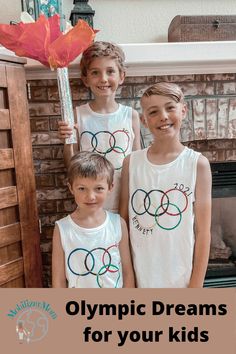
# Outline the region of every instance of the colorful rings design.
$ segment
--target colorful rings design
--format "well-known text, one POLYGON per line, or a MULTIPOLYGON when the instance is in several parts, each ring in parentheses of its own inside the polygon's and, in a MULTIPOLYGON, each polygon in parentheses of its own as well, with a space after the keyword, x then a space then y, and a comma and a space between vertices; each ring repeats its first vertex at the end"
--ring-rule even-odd
MULTIPOLYGON (((89 131, 86 131, 82 132, 80 139, 81 139, 81 143, 82 145, 82 140, 84 135, 90 135, 91 137, 91 141, 90 141, 92 152, 96 152, 100 154, 103 154, 105 157, 112 152, 118 153, 119 154, 123 154, 123 158, 126 157, 126 152, 128 151, 130 144, 130 139, 129 132, 125 130, 117 130, 111 133, 112 132, 107 131, 103 130, 105 131, 98 131, 97 133, 93 133, 89 131), (125 146, 119 146, 117 143, 118 138, 118 134, 124 134, 124 138, 121 139, 123 143, 126 139, 125 146), (103 146, 105 140, 105 146, 99 147, 99 141, 102 141, 103 146), (107 139, 105 139, 106 134, 107 135, 108 135, 107 139)), ((114 168, 118 170, 122 168, 122 166, 119 166, 114 168)))
POLYGON ((71 251, 67 259, 67 264, 69 269, 74 275, 79 276, 86 276, 90 274, 94 275, 97 279, 96 280, 99 287, 102 287, 101 282, 99 278, 103 275, 108 272, 113 273, 118 273, 116 281, 115 287, 117 287, 120 277, 120 270, 118 265, 112 264, 112 257, 109 251, 112 247, 117 247, 117 245, 112 245, 106 249, 102 247, 98 247, 93 249, 90 251, 84 248, 77 248, 71 251), (84 257, 84 271, 80 271, 73 269, 72 262, 72 256, 80 257, 79 256, 79 252, 83 252, 87 253, 84 257), (98 251, 98 250, 102 251, 101 260, 101 265, 98 266, 98 270, 96 272, 94 271, 95 265, 96 264, 95 259, 94 252, 98 251), (106 259, 105 258, 106 254, 108 258, 108 262, 104 260, 106 259), (89 266, 89 258, 91 263, 89 266))
POLYGON ((153 189, 147 192, 143 189, 138 189, 132 194, 131 199, 131 206, 135 214, 141 216, 145 214, 154 217, 156 224, 161 228, 165 230, 172 230, 178 227, 182 219, 182 215, 186 210, 188 206, 188 199, 186 193, 176 188, 173 188, 165 191, 158 189, 153 189), (177 223, 173 226, 166 226, 161 225, 160 221, 160 217, 166 214, 172 216, 179 216, 177 223), (172 192, 179 193, 184 197, 184 204, 181 208, 174 203, 170 201, 172 192), (143 193, 143 201, 140 207, 140 199, 138 199, 139 203, 137 209, 135 206, 135 199, 138 193, 143 193), (159 198, 160 200, 160 204, 156 206, 152 199, 158 194, 160 194, 159 198), (152 206, 155 211, 151 213, 150 208, 152 206), (169 210, 171 205, 173 210, 174 207, 174 212, 169 210))

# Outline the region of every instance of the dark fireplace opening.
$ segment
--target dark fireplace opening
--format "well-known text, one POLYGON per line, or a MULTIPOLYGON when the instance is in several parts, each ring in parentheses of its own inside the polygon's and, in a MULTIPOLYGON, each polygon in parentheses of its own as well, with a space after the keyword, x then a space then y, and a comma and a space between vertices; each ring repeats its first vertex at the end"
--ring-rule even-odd
POLYGON ((210 257, 204 285, 204 287, 236 287, 236 161, 229 161, 227 162, 211 163, 212 177, 212 212, 211 235, 211 244, 210 257))

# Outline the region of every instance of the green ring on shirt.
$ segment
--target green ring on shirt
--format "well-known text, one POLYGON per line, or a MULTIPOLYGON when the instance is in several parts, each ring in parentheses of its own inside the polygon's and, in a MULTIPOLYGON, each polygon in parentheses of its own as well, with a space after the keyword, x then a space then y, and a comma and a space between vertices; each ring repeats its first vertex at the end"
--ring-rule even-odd
POLYGON ((182 219, 182 215, 181 211, 178 206, 174 204, 169 202, 169 205, 173 205, 172 206, 176 207, 176 208, 179 212, 180 219, 179 219, 178 223, 174 226, 170 228, 166 227, 163 226, 159 224, 157 217, 158 217, 158 211, 162 206, 168 204, 166 203, 162 204, 156 209, 155 216, 155 220, 158 226, 165 230, 172 230, 176 228, 177 228, 180 223, 182 219))
MULTIPOLYGON (((124 158, 126 157, 125 152, 122 148, 118 146, 114 146, 114 148, 122 150, 121 151, 122 154, 123 152, 124 158)), ((113 150, 108 149, 104 154, 104 156, 105 158, 107 154, 113 151, 113 150)), ((120 170, 122 167, 123 166, 115 168, 115 170, 120 170)))
MULTIPOLYGON (((106 268, 107 271, 107 267, 109 269, 111 267, 115 268, 118 272, 119 271, 119 267, 115 265, 112 264, 108 265, 110 264, 106 265, 107 264, 103 265, 99 271, 98 270, 96 281, 97 279, 97 283, 100 289, 101 287, 102 289, 101 283, 100 285, 99 277, 101 274, 104 268, 106 268)), ((114 289, 115 287, 116 289, 120 278, 120 271, 117 279, 116 282, 114 289)))

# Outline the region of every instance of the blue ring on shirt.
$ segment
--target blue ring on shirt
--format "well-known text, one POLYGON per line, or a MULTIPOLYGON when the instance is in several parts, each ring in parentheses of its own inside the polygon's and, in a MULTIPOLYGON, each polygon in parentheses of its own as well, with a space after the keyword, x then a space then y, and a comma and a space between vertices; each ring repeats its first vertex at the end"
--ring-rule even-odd
POLYGON ((91 272, 94 268, 95 264, 95 259, 93 255, 92 256, 92 251, 86 250, 88 249, 81 248, 77 248, 75 249, 70 253, 68 257, 67 262, 68 267, 73 274, 80 276, 85 276, 91 273, 91 272), (70 265, 70 258, 74 252, 75 253, 76 251, 80 251, 80 250, 84 251, 91 255, 92 257, 92 262, 93 262, 90 272, 87 267, 88 272, 84 273, 78 273, 73 270, 72 269, 70 265))

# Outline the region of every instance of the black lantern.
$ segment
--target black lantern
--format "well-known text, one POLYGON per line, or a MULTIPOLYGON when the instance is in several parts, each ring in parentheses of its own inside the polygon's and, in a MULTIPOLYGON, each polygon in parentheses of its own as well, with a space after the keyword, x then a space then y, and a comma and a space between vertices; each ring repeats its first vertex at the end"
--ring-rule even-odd
POLYGON ((22 11, 26 11, 27 12, 31 15, 34 20, 38 20, 37 19, 39 15, 39 8, 36 0, 21 0, 21 5, 22 11))
POLYGON ((72 11, 71 10, 70 20, 72 25, 75 26, 79 19, 85 20, 90 26, 91 27, 93 28, 93 17, 95 13, 95 12, 88 3, 88 0, 74 0, 73 3, 75 5, 72 11))

